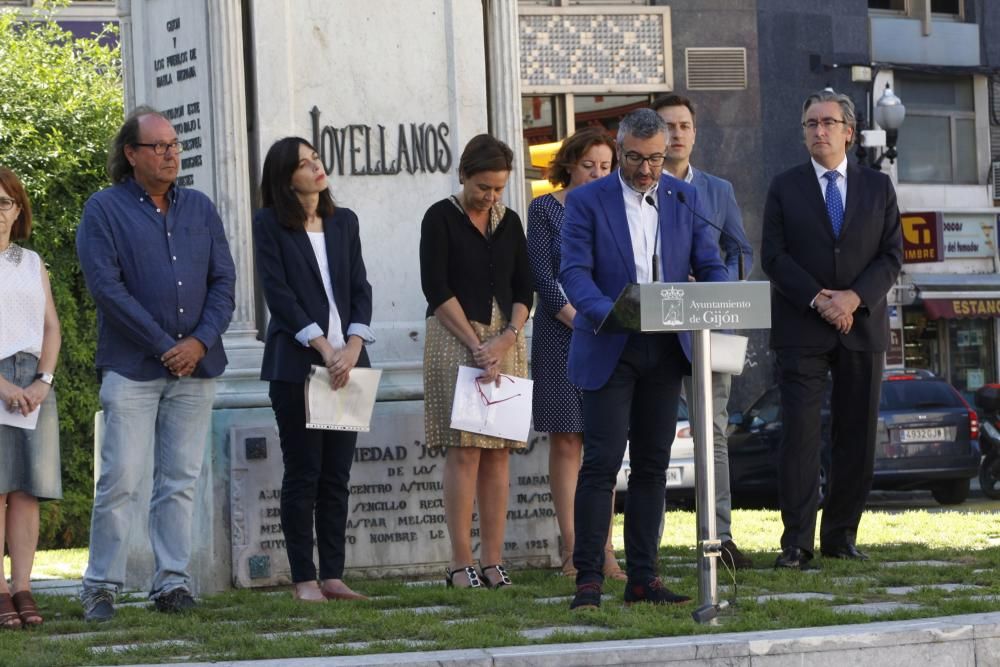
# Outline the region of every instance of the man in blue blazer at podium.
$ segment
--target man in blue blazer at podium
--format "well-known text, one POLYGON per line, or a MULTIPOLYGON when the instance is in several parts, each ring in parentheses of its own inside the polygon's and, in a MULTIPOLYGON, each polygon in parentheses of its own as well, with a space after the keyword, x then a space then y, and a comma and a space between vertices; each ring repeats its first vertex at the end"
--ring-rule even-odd
POLYGON ((687 333, 628 334, 597 332, 627 283, 687 282, 690 267, 698 281, 726 281, 728 275, 709 227, 680 202, 676 194, 683 191, 688 205, 697 210, 697 189, 661 172, 667 146, 665 122, 651 109, 638 109, 624 118, 618 127, 618 171, 573 191, 567 198, 562 237, 561 285, 577 311, 569 356, 569 379, 583 390, 584 422, 584 454, 576 491, 574 564, 577 570, 577 590, 570 609, 594 609, 600 605, 603 580, 602 567, 614 484, 628 441, 632 468, 625 511, 625 541, 628 579, 625 592, 625 603, 675 604, 691 600, 665 588, 657 575, 657 531, 664 509, 665 475, 674 434, 682 376, 690 373, 690 339, 687 333))

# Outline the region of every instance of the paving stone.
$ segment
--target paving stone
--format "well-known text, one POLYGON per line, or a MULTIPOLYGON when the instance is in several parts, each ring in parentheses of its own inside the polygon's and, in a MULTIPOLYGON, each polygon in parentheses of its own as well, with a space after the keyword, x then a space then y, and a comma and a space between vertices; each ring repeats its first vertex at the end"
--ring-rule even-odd
POLYGON ((368 597, 369 601, 388 601, 397 600, 399 596, 391 595, 382 595, 378 596, 374 596, 368 597))
POLYGON ((831 607, 832 611, 839 613, 861 612, 870 615, 876 615, 890 612, 902 609, 913 610, 922 608, 921 605, 909 603, 895 602, 875 602, 871 603, 840 605, 831 607))
MULTIPOLYGON (((385 646, 391 642, 388 640, 382 640, 378 641, 366 642, 362 641, 337 644, 338 648, 345 648, 357 650, 362 650, 374 647, 385 646)), ((435 645, 433 641, 419 640, 413 640, 403 639, 401 640, 391 640, 395 644, 401 644, 408 647, 416 649, 424 648, 435 645)))
POLYGON ((885 592, 891 595, 904 595, 924 589, 933 590, 939 590, 948 592, 952 592, 960 590, 975 590, 985 588, 982 586, 966 584, 948 583, 943 584, 925 584, 910 586, 887 587, 885 592))
POLYGON ((831 601, 834 599, 834 595, 824 593, 806 592, 800 593, 785 593, 761 595, 756 598, 757 603, 763 603, 772 600, 785 600, 804 601, 818 599, 818 600, 831 601))
POLYGON ((193 647, 192 642, 181 640, 164 640, 150 643, 137 643, 121 644, 89 647, 89 651, 94 654, 112 653, 117 654, 141 648, 162 648, 193 647))
POLYGON ((331 636, 342 632, 342 629, 332 628, 319 628, 315 629, 300 631, 278 632, 272 633, 263 633, 256 636, 264 639, 271 640, 294 637, 323 636, 331 636))
POLYGON ((1000 602, 1000 595, 990 594, 992 595, 979 595, 971 596, 967 599, 978 601, 996 602, 1000 602))
POLYGON ((881 566, 889 568, 904 567, 913 565, 917 566, 940 567, 946 567, 958 565, 958 563, 949 562, 937 560, 920 560, 916 561, 889 561, 880 563, 881 566))
POLYGON ((446 584, 443 579, 434 579, 432 580, 424 580, 404 582, 404 586, 409 587, 438 586, 442 586, 446 584))
POLYGON ((557 633, 576 634, 587 634, 604 630, 608 628, 589 626, 576 626, 552 626, 520 631, 518 634, 528 639, 545 639, 557 633))
POLYGON ((82 580, 54 579, 40 580, 32 579, 31 586, 32 590, 36 593, 50 595, 55 595, 71 597, 78 596, 82 588, 82 580))
POLYGON ((451 625, 471 623, 476 623, 480 620, 476 618, 460 618, 458 619, 453 619, 441 621, 443 625, 451 625))
POLYGON ((842 586, 849 586, 861 583, 869 583, 873 581, 873 579, 869 577, 836 577, 831 580, 835 585, 842 586))
POLYGON ((451 605, 435 605, 433 606, 428 606, 408 608, 391 609, 383 610, 385 614, 399 613, 422 614, 435 614, 450 611, 458 611, 459 607, 451 605))
POLYGON ((112 633, 104 632, 83 632, 79 633, 57 634, 48 635, 44 637, 45 640, 60 641, 67 641, 65 640, 76 641, 89 640, 97 638, 102 638, 106 639, 114 637, 112 633))

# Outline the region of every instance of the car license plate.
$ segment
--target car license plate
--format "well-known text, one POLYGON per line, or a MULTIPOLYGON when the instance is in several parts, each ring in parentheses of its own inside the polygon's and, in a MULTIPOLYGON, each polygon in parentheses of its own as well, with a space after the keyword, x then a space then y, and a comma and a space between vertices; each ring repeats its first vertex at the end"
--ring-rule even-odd
POLYGON ((901 429, 900 434, 900 441, 904 443, 939 441, 945 439, 945 430, 942 426, 935 428, 921 428, 901 429))
POLYGON ((670 487, 673 486, 681 486, 683 482, 683 469, 680 467, 669 467, 666 472, 666 486, 670 487))

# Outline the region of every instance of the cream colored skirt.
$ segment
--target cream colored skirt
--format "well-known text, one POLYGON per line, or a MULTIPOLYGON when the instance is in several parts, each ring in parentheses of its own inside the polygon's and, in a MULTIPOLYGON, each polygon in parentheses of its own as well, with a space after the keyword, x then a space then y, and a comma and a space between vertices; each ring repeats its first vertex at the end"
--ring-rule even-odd
MULTIPOLYGON (((434 316, 426 319, 426 334, 423 363, 425 434, 427 447, 474 447, 492 449, 510 448, 514 449, 526 447, 526 443, 452 429, 450 425, 455 386, 460 365, 476 367, 472 353, 434 316)), ((527 378, 527 351, 523 332, 520 332, 515 343, 500 362, 500 371, 511 376, 527 378)), ((469 321, 482 343, 501 333, 508 323, 494 298, 490 326, 486 326, 474 321, 469 321)))

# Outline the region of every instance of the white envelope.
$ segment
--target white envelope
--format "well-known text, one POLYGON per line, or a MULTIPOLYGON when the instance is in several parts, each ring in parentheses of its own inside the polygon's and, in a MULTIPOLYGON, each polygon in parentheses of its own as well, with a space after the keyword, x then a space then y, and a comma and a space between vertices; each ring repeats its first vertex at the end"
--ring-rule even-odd
POLYGON ((502 374, 499 388, 495 383, 481 383, 477 380, 482 373, 482 369, 459 366, 450 426, 454 429, 517 441, 526 442, 530 432, 533 384, 532 380, 502 374))

